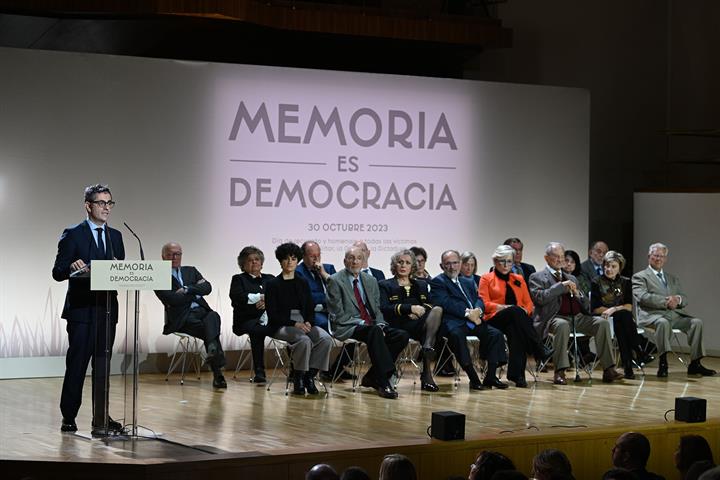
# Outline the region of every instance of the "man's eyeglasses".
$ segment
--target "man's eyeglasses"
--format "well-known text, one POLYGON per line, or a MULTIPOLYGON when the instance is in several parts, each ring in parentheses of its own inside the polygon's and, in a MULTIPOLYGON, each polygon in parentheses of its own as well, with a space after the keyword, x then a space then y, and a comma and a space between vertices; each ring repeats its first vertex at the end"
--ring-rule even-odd
POLYGON ((116 202, 111 200, 112 201, 97 200, 95 201, 91 201, 87 202, 90 203, 100 207, 101 208, 106 208, 111 209, 115 206, 116 202))

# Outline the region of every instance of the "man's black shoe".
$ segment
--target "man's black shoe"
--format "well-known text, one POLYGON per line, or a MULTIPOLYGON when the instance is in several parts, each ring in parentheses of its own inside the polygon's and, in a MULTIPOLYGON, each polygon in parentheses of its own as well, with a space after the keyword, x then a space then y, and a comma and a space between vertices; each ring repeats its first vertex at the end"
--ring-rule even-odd
POLYGON ((500 381, 497 377, 487 377, 482 382, 483 386, 489 389, 495 387, 493 388, 502 389, 506 389, 508 388, 508 384, 500 381))
POLYGON ((69 419, 63 418, 62 420, 61 427, 61 431, 64 432, 75 432, 77 431, 77 427, 76 423, 74 419, 69 419))
POLYGON ((472 390, 484 390, 487 388, 480 382, 475 382, 471 381, 469 385, 469 389, 472 390))
POLYGON ((666 363, 660 363, 660 364, 657 371, 657 377, 662 378, 664 378, 668 377, 668 364, 666 363))
POLYGON ((252 383, 262 384, 266 383, 267 380, 265 371, 261 369, 255 371, 254 375, 251 379, 252 383))
POLYGON ((440 390, 437 384, 432 380, 424 381, 426 380, 421 380, 421 390, 432 392, 436 392, 440 390))
MULTIPOLYGON (((122 433, 123 427, 121 423, 109 418, 108 421, 108 433, 122 433)), ((91 434, 95 436, 105 435, 105 430, 103 425, 93 422, 91 426, 91 434)))
POLYGON ((688 367, 688 375, 712 376, 718 373, 714 370, 708 369, 702 365, 699 361, 692 361, 688 367))
POLYGON ((525 378, 524 377, 516 378, 512 378, 508 377, 508 380, 514 382, 517 388, 527 388, 528 384, 525 378))
POLYGON ((227 388, 227 384, 225 379, 223 375, 221 374, 215 374, 213 380, 213 387, 219 389, 223 389, 227 388))
POLYGON ((398 397, 398 393, 389 385, 387 385, 383 387, 378 386, 377 389, 378 395, 383 398, 390 399, 395 399, 398 397))
POLYGON ((292 378, 293 388, 292 393, 295 395, 305 395, 304 375, 303 375, 296 371, 294 371, 292 378))
POLYGON ((309 372, 305 374, 304 379, 303 378, 305 388, 308 394, 315 395, 319 393, 319 391, 316 386, 314 380, 314 376, 310 373, 309 372))

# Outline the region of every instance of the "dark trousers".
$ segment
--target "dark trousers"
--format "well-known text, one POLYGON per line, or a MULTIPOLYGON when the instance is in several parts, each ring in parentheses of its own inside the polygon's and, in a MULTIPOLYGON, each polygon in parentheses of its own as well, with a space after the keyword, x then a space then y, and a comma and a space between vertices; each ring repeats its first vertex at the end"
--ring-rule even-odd
POLYGON ((467 336, 477 336, 480 342, 479 357, 496 366, 507 363, 507 358, 503 333, 499 330, 484 322, 471 329, 466 324, 444 332, 451 350, 452 351, 461 367, 466 368, 473 365, 467 343, 467 336))
POLYGON ((106 414, 105 399, 106 367, 109 372, 109 364, 115 337, 116 323, 115 319, 109 322, 109 341, 106 345, 106 322, 104 309, 95 309, 96 313, 90 323, 68 322, 67 329, 69 344, 66 356, 66 369, 62 389, 60 405, 62 416, 70 421, 76 417, 82 402, 82 391, 88 366, 92 358, 92 371, 91 378, 92 382, 93 424, 102 425, 106 414))
POLYGON ((535 329, 533 328, 531 320, 522 308, 516 306, 512 306, 498 312, 488 321, 489 325, 502 331, 507 339, 509 354, 508 370, 507 374, 508 378, 517 379, 524 377, 524 373, 527 361, 528 354, 538 357, 542 355, 543 351, 543 346, 535 329))
POLYGON ((264 359, 265 345, 265 338, 273 332, 267 325, 263 325, 259 323, 255 323, 247 328, 245 333, 249 335, 252 357, 253 367, 255 371, 261 370, 265 369, 264 359))
POLYGON ((211 367, 215 373, 225 365, 225 359, 219 339, 221 324, 220 316, 215 311, 209 310, 201 306, 192 309, 182 326, 177 332, 184 333, 203 340, 207 352, 210 343, 217 342, 218 354, 211 367))
POLYGON ((623 366, 631 366, 632 356, 632 350, 640 351, 640 340, 634 320, 631 312, 626 310, 621 310, 615 312, 612 316, 614 331, 620 353, 623 366))
POLYGON ((398 356, 406 346, 409 340, 409 334, 405 331, 387 326, 383 329, 376 325, 368 326, 362 325, 356 327, 351 337, 366 344, 372 365, 367 374, 375 378, 380 385, 385 386, 389 378, 395 370, 395 362, 398 356))

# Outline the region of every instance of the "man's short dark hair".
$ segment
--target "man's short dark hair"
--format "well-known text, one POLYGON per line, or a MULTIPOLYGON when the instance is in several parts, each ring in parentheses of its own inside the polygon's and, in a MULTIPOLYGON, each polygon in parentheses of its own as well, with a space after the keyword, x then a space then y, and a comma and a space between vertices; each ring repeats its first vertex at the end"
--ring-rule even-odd
POLYGON ((370 477, 366 470, 358 466, 351 466, 344 471, 340 477, 340 480, 370 480, 370 477))
POLYGON ((275 252, 275 256, 278 261, 281 261, 292 256, 298 260, 302 259, 302 250, 297 244, 293 243, 283 243, 276 248, 275 252))
POLYGON ((413 246, 408 250, 411 250, 415 256, 421 255, 427 260, 428 258, 426 250, 422 247, 417 246, 413 246))
POLYGON ((97 194, 103 193, 107 193, 112 196, 108 185, 104 184, 95 184, 86 187, 84 191, 84 202, 91 202, 95 200, 97 194))
POLYGON ((622 440, 619 446, 623 452, 625 452, 629 455, 631 463, 635 466, 644 468, 646 465, 650 455, 651 449, 650 442, 643 434, 636 432, 628 432, 622 435, 622 440))
POLYGON ((524 245, 522 241, 519 238, 515 237, 511 237, 507 239, 502 243, 505 245, 511 246, 513 242, 514 243, 519 243, 522 245, 524 245))

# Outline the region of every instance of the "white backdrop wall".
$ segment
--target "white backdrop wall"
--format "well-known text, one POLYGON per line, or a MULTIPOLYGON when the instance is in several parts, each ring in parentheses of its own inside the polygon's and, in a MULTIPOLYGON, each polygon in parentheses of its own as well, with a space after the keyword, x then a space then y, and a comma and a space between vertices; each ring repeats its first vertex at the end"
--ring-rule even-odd
MULTIPOLYGON (((61 229, 84 219, 82 189, 93 182, 109 183, 117 204, 109 221, 123 231, 128 258, 139 258, 136 242, 121 225, 125 221, 141 234, 148 257, 159 258, 161 244, 174 239, 184 245, 184 263, 198 266, 215 288, 209 301, 223 315, 223 339, 228 350, 240 345, 232 333, 228 290, 241 246, 254 243, 266 252, 265 272, 279 272, 272 250, 280 241, 317 239, 323 247, 323 260, 342 268, 343 249, 355 239, 366 239, 373 251, 370 263, 388 272, 391 253, 418 243, 429 251, 428 270, 436 275, 442 249, 474 250, 484 271, 494 247, 510 236, 519 236, 526 244, 526 260, 541 266, 545 242, 558 239, 583 253, 587 244, 589 96, 584 90, 481 82, 21 50, 4 48, 0 50, 0 206, 3 230, 0 240, 0 268, 7 273, 0 278, 0 358, 63 355, 65 348, 64 320, 58 319, 66 288, 49 277, 61 229), (360 225, 365 231, 348 231, 350 225, 360 225)), ((162 308, 153 294, 145 294, 142 303, 141 345, 144 352, 162 352, 172 348, 170 338, 162 336, 162 308)))
MULTIPOLYGON (((720 260, 709 243, 720 235, 720 225, 717 220, 720 209, 720 193, 634 193, 634 272, 641 270, 648 266, 647 258, 649 245, 658 242, 663 243, 669 247, 669 254, 664 270, 678 276, 689 302, 687 310, 704 321, 704 342, 707 352, 716 355, 720 354, 720 325, 718 321, 717 306, 718 284, 716 275, 720 268, 720 260)), ((682 334, 681 341, 686 347, 686 338, 682 334)))

